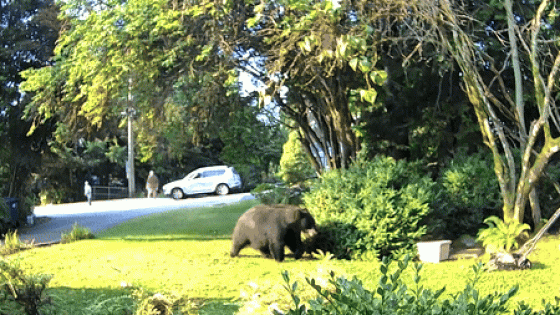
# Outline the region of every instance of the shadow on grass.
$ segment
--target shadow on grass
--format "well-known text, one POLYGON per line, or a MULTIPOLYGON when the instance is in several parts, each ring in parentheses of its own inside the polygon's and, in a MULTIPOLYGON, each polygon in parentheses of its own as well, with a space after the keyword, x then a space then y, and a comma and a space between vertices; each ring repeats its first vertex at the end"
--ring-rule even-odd
POLYGON ((199 310, 199 315, 234 315, 241 307, 241 305, 224 300, 214 300, 205 303, 199 310))
MULTIPOLYGON (((115 315, 131 315, 136 313, 136 307, 138 300, 134 295, 135 289, 129 287, 120 289, 108 288, 91 289, 83 288, 54 287, 48 289, 47 293, 51 299, 52 304, 44 309, 49 310, 55 314, 92 315, 110 314, 115 315)), ((181 311, 181 313, 190 314, 194 313, 208 315, 233 315, 243 306, 229 300, 200 298, 190 299, 180 297, 179 302, 177 302, 174 308, 181 311)), ((4 304, 0 308, 4 313, 11 314, 17 310, 16 305, 13 309, 5 308, 10 306, 4 304)))
POLYGON ((531 262, 532 264, 530 269, 537 270, 543 270, 548 268, 547 265, 544 264, 539 262, 531 262))

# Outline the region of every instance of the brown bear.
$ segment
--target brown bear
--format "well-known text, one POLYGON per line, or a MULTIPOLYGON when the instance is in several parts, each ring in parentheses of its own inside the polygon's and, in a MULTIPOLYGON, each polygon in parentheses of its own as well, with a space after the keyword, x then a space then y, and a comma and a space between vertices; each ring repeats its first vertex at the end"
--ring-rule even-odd
POLYGON ((232 235, 232 247, 230 253, 231 257, 236 257, 242 249, 248 246, 260 251, 265 257, 272 258, 279 262, 284 261, 284 247, 288 246, 294 255, 295 259, 299 259, 305 250, 301 240, 301 231, 311 236, 317 235, 315 221, 308 211, 297 206, 280 204, 278 205, 258 205, 248 210, 239 218, 232 235))

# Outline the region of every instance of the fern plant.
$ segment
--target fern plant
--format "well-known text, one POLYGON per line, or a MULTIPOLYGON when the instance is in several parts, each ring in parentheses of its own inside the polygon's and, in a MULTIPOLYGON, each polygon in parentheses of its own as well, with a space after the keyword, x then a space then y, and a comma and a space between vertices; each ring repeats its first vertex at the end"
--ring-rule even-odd
POLYGON ((516 238, 524 232, 531 229, 529 225, 513 221, 507 224, 499 218, 495 216, 490 216, 483 221, 489 226, 487 229, 482 229, 478 234, 478 240, 482 242, 485 247, 490 246, 488 245, 495 247, 497 251, 509 252, 513 249, 517 249, 518 245, 516 238))

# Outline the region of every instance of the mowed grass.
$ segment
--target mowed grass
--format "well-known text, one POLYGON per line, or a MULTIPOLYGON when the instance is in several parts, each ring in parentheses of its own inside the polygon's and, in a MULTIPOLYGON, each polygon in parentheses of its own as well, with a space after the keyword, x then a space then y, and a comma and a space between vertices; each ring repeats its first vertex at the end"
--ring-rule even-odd
MULTIPOLYGON (((305 277, 317 278, 319 283, 325 283, 330 271, 348 277, 357 276, 369 288, 376 288, 379 273, 378 262, 324 260, 307 256, 300 260, 295 260, 289 255, 284 263, 261 258, 258 252, 246 248, 238 258, 229 258, 229 251, 231 244, 230 236, 238 217, 257 202, 251 201, 234 205, 196 209, 183 209, 135 219, 99 234, 96 239, 24 251, 10 258, 22 258, 22 265, 32 273, 46 273, 55 275, 48 290, 57 306, 56 314, 113 314, 107 311, 95 313, 91 310, 103 303, 119 303, 128 298, 134 289, 142 288, 145 292, 160 293, 177 298, 183 314, 270 314, 269 308, 278 307, 284 310, 291 305, 291 300, 284 288, 281 272, 288 269, 292 278, 300 283, 300 293, 303 298, 316 296, 305 283, 305 277)), ((555 296, 560 296, 560 249, 560 237, 549 236, 542 240, 530 258, 534 263, 534 269, 522 271, 494 272, 485 274, 478 286, 482 294, 508 290, 515 285, 520 285, 520 290, 512 302, 524 301, 533 307, 540 308, 542 300, 553 301, 555 296)), ((436 289, 446 286, 448 296, 462 290, 471 275, 471 266, 477 262, 471 259, 433 264, 425 264, 422 273, 424 287, 436 289)), ((411 284, 412 269, 402 277, 411 284)))

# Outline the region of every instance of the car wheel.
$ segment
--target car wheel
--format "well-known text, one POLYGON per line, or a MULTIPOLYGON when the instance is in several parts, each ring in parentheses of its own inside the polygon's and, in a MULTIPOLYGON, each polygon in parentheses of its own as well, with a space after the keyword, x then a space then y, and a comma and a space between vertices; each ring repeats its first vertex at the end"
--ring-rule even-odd
POLYGON ((182 190, 179 188, 174 188, 172 191, 172 195, 173 199, 179 200, 177 199, 182 199, 184 198, 184 194, 182 190))
POLYGON ((216 188, 216 193, 219 195, 227 195, 229 192, 229 187, 225 184, 219 184, 216 188))

